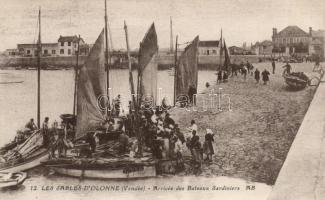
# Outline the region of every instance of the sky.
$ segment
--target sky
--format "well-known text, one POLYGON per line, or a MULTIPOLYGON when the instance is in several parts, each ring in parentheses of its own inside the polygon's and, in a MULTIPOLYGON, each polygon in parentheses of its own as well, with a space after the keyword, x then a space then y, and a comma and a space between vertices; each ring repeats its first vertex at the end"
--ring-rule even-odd
MULTIPOLYGON (((241 46, 245 41, 249 45, 258 41, 271 40, 273 26, 279 31, 289 25, 296 25, 307 32, 310 26, 315 30, 325 29, 325 0, 319 0, 193 0, 107 0, 108 8, 108 18, 112 34, 113 49, 126 49, 123 25, 125 19, 128 27, 130 45, 132 49, 138 48, 140 43, 149 27, 154 21, 158 37, 158 44, 160 48, 169 48, 170 42, 170 30, 169 21, 171 16, 173 20, 173 30, 174 36, 178 35, 180 44, 193 40, 196 35, 200 35, 200 40, 219 40, 221 28, 228 47, 234 45, 241 46)), ((37 19, 39 6, 41 8, 41 20, 42 42, 57 42, 60 35, 79 35, 89 44, 93 44, 104 26, 104 0, 0 0, 0 35, 1 39, 0 46, 0 51, 10 48, 16 48, 16 43, 35 43, 37 39, 37 19)))

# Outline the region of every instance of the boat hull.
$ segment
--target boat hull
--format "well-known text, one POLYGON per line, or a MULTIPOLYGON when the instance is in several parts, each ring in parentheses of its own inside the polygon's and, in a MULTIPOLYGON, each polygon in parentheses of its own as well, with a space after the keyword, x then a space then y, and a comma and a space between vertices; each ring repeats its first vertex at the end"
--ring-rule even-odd
POLYGON ((1 179, 5 176, 9 174, 9 173, 2 172, 1 174, 0 172, 0 188, 4 188, 16 186, 20 185, 24 182, 27 177, 27 173, 21 172, 16 173, 12 174, 12 176, 8 179, 1 179))
POLYGON ((152 177, 156 176, 156 170, 155 165, 152 165, 148 166, 143 166, 143 170, 131 171, 126 171, 123 169, 83 169, 64 167, 54 166, 50 166, 48 167, 56 172, 56 173, 73 177, 83 178, 104 179, 124 179, 141 178, 152 177))
POLYGON ((0 172, 9 172, 13 173, 23 171, 25 171, 36 167, 42 164, 40 163, 48 158, 48 155, 47 150, 42 148, 43 149, 41 149, 33 154, 23 161, 15 163, 11 165, 9 164, 0 168, 0 172))

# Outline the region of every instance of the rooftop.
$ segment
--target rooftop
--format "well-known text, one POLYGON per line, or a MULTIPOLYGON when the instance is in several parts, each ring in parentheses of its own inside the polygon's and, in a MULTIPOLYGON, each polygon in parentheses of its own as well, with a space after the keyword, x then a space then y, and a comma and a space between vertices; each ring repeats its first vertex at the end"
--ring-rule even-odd
MULTIPOLYGON (((58 42, 78 42, 78 36, 74 35, 75 36, 61 36, 61 34, 58 40, 58 42)), ((83 42, 85 41, 81 38, 80 37, 81 41, 83 41, 83 42)))
POLYGON ((300 28, 297 26, 288 26, 285 28, 276 35, 276 36, 283 37, 300 37, 307 36, 308 38, 309 34, 308 34, 300 28))
POLYGON ((199 41, 199 47, 218 47, 219 45, 219 41, 217 40, 210 40, 208 41, 199 41))

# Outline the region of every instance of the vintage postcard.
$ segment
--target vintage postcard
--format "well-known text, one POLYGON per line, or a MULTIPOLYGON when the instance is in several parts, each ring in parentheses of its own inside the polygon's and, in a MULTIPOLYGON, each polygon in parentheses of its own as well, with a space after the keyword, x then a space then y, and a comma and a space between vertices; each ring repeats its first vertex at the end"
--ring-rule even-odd
POLYGON ((319 0, 161 0, 0 0, 0 39, 0 200, 66 199, 198 199, 247 200, 315 200, 325 199, 325 79, 325 1, 319 0))

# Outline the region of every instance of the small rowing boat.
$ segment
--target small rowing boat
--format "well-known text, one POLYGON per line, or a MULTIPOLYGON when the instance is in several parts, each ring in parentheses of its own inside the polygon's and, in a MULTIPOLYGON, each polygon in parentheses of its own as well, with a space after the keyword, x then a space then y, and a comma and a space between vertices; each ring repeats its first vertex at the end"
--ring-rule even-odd
POLYGON ((23 172, 12 173, 8 172, 0 172, 0 188, 5 188, 12 187, 20 185, 24 182, 27 177, 27 173, 23 172))
POLYGON ((0 163, 0 172, 13 172, 11 173, 17 172, 24 171, 35 167, 40 165, 43 160, 47 159, 48 156, 47 149, 43 148, 43 138, 41 132, 37 131, 31 135, 25 142, 19 145, 13 143, 5 146, 6 148, 1 148, 0 163), (11 146, 13 148, 8 148, 11 146))
POLYGON ((305 88, 309 83, 310 82, 308 76, 306 75, 302 72, 293 72, 289 74, 287 73, 286 72, 283 76, 287 85, 291 88, 296 90, 300 90, 305 88))

